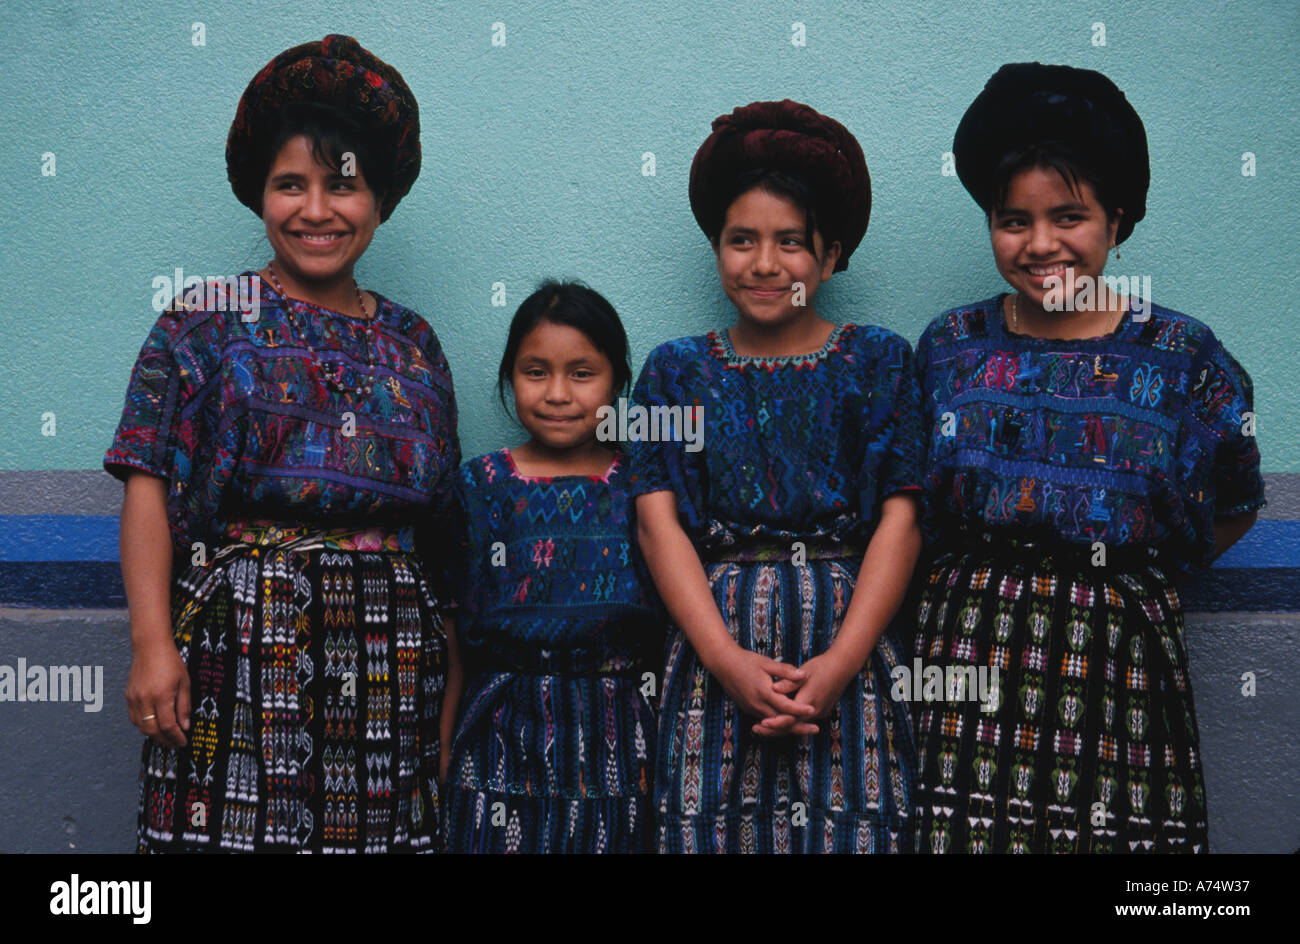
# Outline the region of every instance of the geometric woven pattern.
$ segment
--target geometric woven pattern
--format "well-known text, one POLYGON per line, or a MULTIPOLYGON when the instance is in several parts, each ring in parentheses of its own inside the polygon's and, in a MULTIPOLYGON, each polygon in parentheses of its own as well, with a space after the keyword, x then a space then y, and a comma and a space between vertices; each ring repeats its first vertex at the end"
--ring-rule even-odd
POLYGON ((635 545, 624 461, 619 455, 604 476, 527 477, 518 472, 507 449, 465 462, 457 483, 457 501, 466 532, 457 632, 468 679, 459 712, 446 793, 448 850, 464 852, 647 852, 652 828, 650 794, 656 719, 643 689, 642 673, 659 671, 662 650, 663 624, 635 545))

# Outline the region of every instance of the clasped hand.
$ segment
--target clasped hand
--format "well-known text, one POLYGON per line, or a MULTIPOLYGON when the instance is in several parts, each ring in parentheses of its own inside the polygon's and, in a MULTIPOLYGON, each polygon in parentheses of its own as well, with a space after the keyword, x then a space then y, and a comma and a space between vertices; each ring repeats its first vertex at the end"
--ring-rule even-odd
POLYGON ((842 660, 828 652, 812 658, 799 668, 735 646, 713 671, 727 693, 745 714, 762 719, 751 727, 755 734, 770 737, 817 734, 820 727, 813 722, 828 717, 851 678, 857 673, 842 664, 842 660))

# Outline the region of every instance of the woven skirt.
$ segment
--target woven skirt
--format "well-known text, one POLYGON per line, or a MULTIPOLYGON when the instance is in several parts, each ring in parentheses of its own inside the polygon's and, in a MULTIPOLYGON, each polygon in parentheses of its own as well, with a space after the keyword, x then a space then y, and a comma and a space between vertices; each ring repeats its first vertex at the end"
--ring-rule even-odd
POLYGON ((653 822, 650 789, 656 732, 654 710, 640 690, 641 678, 610 675, 570 676, 513 672, 482 673, 469 682, 462 700, 444 799, 448 853, 643 853, 652 851, 653 822))
MULTIPOLYGON (((655 781, 659 852, 773 853, 890 852, 912 851, 915 765, 909 706, 890 700, 890 672, 904 657, 891 631, 882 635, 863 670, 851 681, 816 735, 770 738, 751 732, 758 719, 744 715, 702 663, 682 631, 670 638, 660 717, 659 753, 655 781)), ((796 666, 827 650, 837 634, 850 601, 861 557, 813 557, 800 564, 791 563, 787 545, 776 559, 710 561, 705 568, 718 607, 733 639, 744 648, 796 666)))
POLYGON ((174 640, 189 672, 192 711, 186 746, 175 751, 150 738, 144 744, 139 796, 138 849, 142 852, 370 852, 437 851, 441 845, 437 775, 439 751, 438 724, 444 683, 445 635, 420 562, 404 540, 353 532, 307 535, 292 530, 242 527, 238 540, 176 580, 172 608, 174 640))
POLYGON ((918 726, 918 842, 922 852, 1207 852, 1205 792, 1180 602, 1172 583, 1152 560, 1131 558, 1120 566, 1096 566, 1077 552, 1030 542, 975 543, 937 558, 924 579, 917 612, 916 675, 936 667, 952 678, 984 671, 988 697, 971 698, 972 687, 952 686, 913 706, 918 726))

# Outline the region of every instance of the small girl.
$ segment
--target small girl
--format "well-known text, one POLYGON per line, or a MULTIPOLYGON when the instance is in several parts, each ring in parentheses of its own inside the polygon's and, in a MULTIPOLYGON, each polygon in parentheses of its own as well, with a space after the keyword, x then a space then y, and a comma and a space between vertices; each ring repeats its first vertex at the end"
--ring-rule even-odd
POLYGON ((521 305, 512 321, 497 385, 504 405, 506 385, 512 387, 518 418, 531 437, 523 446, 482 455, 461 466, 457 493, 467 531, 458 640, 452 637, 444 737, 461 706, 448 768, 447 849, 457 852, 648 852, 651 833, 650 786, 656 722, 641 675, 661 653, 662 635, 633 540, 626 465, 615 444, 597 438, 598 427, 616 393, 626 393, 631 375, 623 326, 609 301, 581 284, 547 282, 521 305))
POLYGON ((658 849, 667 852, 884 852, 912 850, 914 758, 907 705, 890 701, 891 673, 902 653, 887 628, 902 599, 921 544, 913 495, 920 488, 918 402, 909 343, 883 328, 825 321, 813 305, 820 283, 842 268, 866 231, 870 205, 869 175, 860 146, 843 125, 788 99, 752 104, 716 120, 691 169, 692 211, 713 245, 719 278, 739 317, 732 329, 666 343, 650 354, 634 393, 635 405, 663 418, 702 410, 703 442, 664 441, 662 423, 629 450, 641 548, 676 630, 669 643, 661 712, 655 794, 658 849))

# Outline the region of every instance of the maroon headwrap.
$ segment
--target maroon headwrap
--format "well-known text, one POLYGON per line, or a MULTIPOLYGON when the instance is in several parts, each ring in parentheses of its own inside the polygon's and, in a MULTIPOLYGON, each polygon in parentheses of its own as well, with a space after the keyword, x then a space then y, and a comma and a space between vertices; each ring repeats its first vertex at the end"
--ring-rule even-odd
POLYGON ((697 151, 690 172, 689 193, 692 210, 699 225, 712 241, 720 235, 736 178, 754 167, 775 170, 801 178, 814 193, 819 227, 826 242, 839 241, 842 249, 834 271, 844 270, 854 249, 859 245, 867 229, 871 204, 870 180, 864 154, 856 139, 843 125, 807 106, 787 99, 779 102, 755 102, 714 120, 711 134, 697 151))
POLYGON ((228 136, 226 156, 229 179, 237 199, 258 213, 265 180, 256 144, 275 133, 278 114, 283 107, 294 102, 318 102, 338 107, 353 116, 375 141, 377 156, 391 161, 393 185, 380 206, 380 221, 386 220, 417 179, 421 162, 418 103, 398 71, 373 55, 350 36, 330 34, 321 41, 302 44, 279 54, 254 77, 242 96, 228 136))

